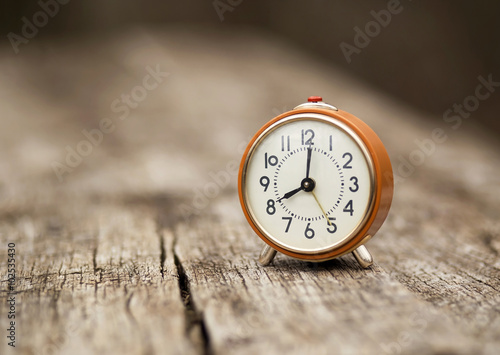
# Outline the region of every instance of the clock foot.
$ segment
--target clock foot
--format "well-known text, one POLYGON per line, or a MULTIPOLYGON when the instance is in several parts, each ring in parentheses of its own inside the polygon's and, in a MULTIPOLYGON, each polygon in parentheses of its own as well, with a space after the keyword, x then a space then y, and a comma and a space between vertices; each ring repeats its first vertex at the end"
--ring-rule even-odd
POLYGON ((372 256, 368 250, 364 245, 361 245, 352 252, 354 256, 362 268, 367 268, 373 264, 373 260, 372 256))
POLYGON ((260 254, 259 261, 262 266, 266 266, 270 264, 273 260, 274 258, 277 253, 277 251, 268 245, 266 244, 260 254))

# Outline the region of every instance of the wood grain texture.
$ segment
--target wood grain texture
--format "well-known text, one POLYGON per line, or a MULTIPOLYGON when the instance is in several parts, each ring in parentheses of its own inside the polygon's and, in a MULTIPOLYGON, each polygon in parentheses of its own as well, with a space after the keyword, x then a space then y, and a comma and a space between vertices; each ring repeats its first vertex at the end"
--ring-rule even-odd
POLYGON ((1 329, 8 328, 7 243, 16 243, 16 349, 9 347, 2 332, 1 354, 284 354, 497 354, 500 348, 500 205, 500 152, 498 140, 474 126, 473 117, 456 130, 447 123, 429 123, 424 113, 414 111, 341 72, 278 40, 243 31, 235 32, 172 28, 162 30, 134 29, 109 38, 33 43, 17 58, 5 47, 0 57, 2 128, 0 135, 0 233, 1 329), (364 119, 379 135, 390 153, 398 179, 391 213, 378 235, 367 244, 377 263, 368 270, 361 269, 351 255, 324 263, 307 263, 279 255, 271 266, 262 268, 256 261, 262 244, 245 221, 237 200, 236 169, 244 147, 253 133, 270 118, 301 103, 311 94, 322 94, 325 100, 364 119), (64 163, 68 148, 75 148, 106 116, 116 126, 60 183, 51 166, 54 161, 64 163), (169 75, 125 116, 111 108, 112 103, 142 84, 149 68, 158 67, 169 75), (441 128, 447 139, 434 145, 408 176, 402 176, 402 162, 432 137, 433 130, 441 128))

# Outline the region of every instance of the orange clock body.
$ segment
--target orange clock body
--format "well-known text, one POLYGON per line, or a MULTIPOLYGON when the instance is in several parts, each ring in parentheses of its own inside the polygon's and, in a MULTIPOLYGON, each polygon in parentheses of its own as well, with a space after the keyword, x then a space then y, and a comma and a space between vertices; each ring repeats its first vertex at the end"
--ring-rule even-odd
POLYGON ((238 182, 239 198, 245 217, 255 232, 263 241, 276 250, 291 257, 313 261, 322 261, 335 258, 352 251, 369 240, 379 229, 387 217, 391 205, 393 194, 393 175, 391 163, 387 152, 382 142, 375 132, 364 122, 350 113, 340 110, 336 111, 328 109, 312 108, 302 108, 289 111, 276 117, 264 125, 253 137, 243 155, 239 171, 238 182), (283 248, 271 241, 262 233, 250 214, 245 201, 245 194, 243 185, 246 162, 251 149, 255 142, 267 128, 289 116, 301 113, 307 114, 311 113, 329 116, 341 122, 353 130, 366 147, 371 158, 373 169, 373 198, 372 206, 363 222, 363 224, 356 234, 340 245, 323 253, 309 254, 294 252, 283 248))

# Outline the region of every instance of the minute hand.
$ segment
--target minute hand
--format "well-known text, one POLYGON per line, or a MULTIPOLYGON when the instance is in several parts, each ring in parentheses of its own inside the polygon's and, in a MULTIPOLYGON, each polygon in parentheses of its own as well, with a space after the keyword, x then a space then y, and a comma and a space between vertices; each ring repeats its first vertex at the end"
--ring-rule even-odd
POLYGON ((309 178, 310 167, 312 151, 312 147, 310 144, 307 149, 307 155, 306 172, 306 178, 309 178))

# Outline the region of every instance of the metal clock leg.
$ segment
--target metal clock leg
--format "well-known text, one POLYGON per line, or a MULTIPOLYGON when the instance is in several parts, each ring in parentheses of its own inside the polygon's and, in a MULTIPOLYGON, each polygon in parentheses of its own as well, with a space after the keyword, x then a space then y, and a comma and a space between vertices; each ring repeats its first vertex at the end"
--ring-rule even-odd
POLYGON ((362 268, 367 268, 373 264, 373 260, 372 256, 368 250, 364 245, 361 245, 352 252, 354 256, 362 268))
POLYGON ((270 264, 273 260, 275 256, 277 253, 277 251, 268 245, 266 244, 262 251, 261 252, 259 259, 259 261, 262 266, 266 266, 270 264))

